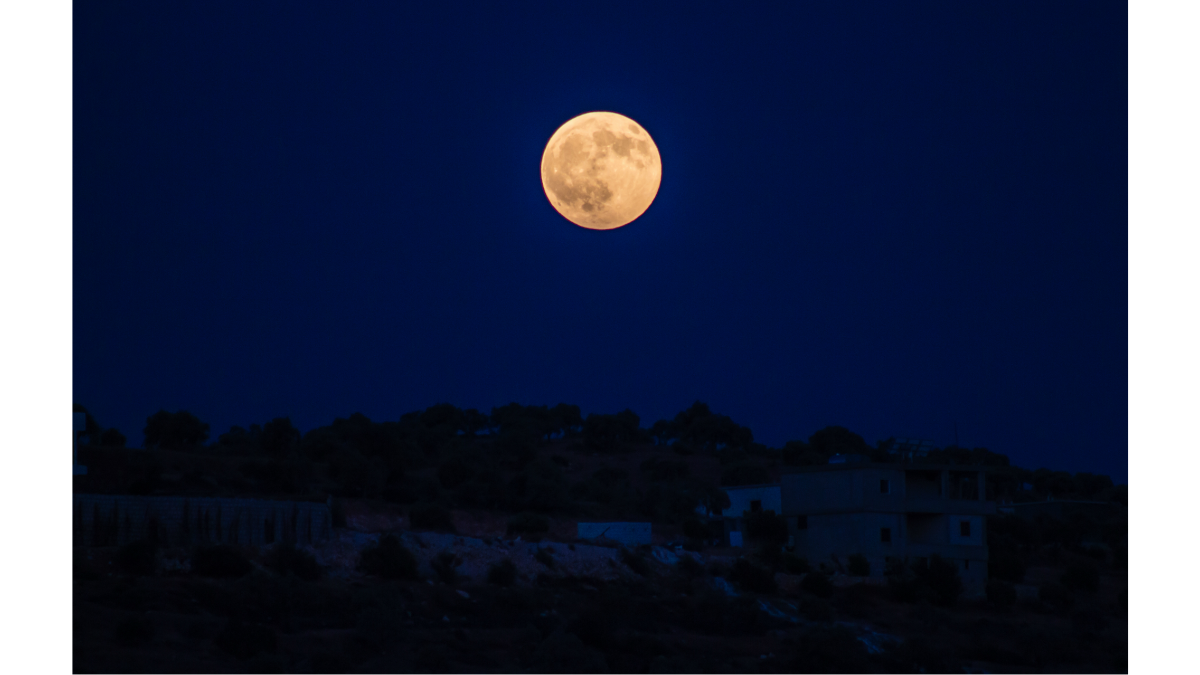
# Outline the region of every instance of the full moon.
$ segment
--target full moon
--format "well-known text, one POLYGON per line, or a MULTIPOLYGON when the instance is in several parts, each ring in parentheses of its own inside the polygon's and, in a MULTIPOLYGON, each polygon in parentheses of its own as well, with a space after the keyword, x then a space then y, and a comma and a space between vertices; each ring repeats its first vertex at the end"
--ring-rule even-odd
POLYGON ((624 226, 643 214, 655 198, 661 181, 661 161, 658 149, 648 133, 633 120, 614 112, 589 112, 567 121, 551 137, 545 149, 541 164, 542 183, 549 201, 560 214, 573 223, 587 229, 608 230, 624 226))

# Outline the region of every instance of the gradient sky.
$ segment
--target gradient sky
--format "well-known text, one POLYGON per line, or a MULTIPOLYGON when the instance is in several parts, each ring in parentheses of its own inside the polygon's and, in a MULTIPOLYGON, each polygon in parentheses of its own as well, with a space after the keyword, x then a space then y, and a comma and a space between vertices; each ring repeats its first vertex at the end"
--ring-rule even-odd
POLYGON ((380 422, 442 401, 483 410, 506 403, 579 405, 585 413, 633 409, 647 426, 701 399, 775 447, 829 425, 844 425, 872 442, 892 435, 924 438, 1003 452, 1021 466, 1107 473, 1124 483, 1128 456, 1127 4, 1114 2, 906 3, 573 3, 221 2, 78 3, 74 7, 74 399, 140 446, 145 418, 159 409, 192 411, 219 433, 287 414, 304 431, 358 411, 380 422), (622 229, 601 233, 573 226, 551 208, 538 179, 541 152, 556 127, 591 109, 620 111, 650 131, 663 157, 662 187, 646 215, 622 229))

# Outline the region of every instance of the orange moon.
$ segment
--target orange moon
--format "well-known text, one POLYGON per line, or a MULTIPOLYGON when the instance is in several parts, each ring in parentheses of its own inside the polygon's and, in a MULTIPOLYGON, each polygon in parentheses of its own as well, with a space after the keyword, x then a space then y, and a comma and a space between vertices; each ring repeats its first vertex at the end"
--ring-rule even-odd
POLYGON ((565 218, 575 224, 588 229, 609 230, 624 226, 641 216, 655 199, 661 180, 662 166, 658 149, 648 132, 630 118, 611 112, 590 112, 571 119, 554 132, 546 146, 541 163, 541 174, 544 191, 553 207, 565 218))

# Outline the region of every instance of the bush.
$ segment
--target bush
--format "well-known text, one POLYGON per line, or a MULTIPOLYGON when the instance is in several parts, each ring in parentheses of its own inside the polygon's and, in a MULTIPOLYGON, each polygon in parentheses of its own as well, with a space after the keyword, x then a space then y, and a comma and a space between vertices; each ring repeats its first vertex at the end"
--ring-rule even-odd
POLYGON ((143 614, 125 618, 118 622, 114 631, 114 636, 118 645, 129 648, 137 647, 148 643, 154 636, 155 628, 151 619, 143 614))
POLYGON ((281 576, 293 575, 305 581, 314 581, 320 578, 322 571, 315 558, 311 553, 298 549, 290 542, 282 542, 275 545, 268 553, 265 558, 265 566, 281 576))
POLYGON ((781 546, 787 541, 788 531, 785 519, 771 510, 767 510, 748 514, 746 518, 746 525, 745 532, 747 539, 767 545, 781 546))
POLYGON ((644 577, 650 575, 650 566, 643 556, 634 553, 627 549, 622 549, 621 554, 621 559, 624 564, 637 574, 644 577))
POLYGON ((341 499, 333 499, 330 507, 332 526, 336 528, 346 528, 346 516, 344 504, 341 499))
POLYGON ((240 550, 228 545, 198 546, 193 553, 191 564, 192 571, 200 576, 220 578, 236 578, 244 576, 253 570, 253 566, 240 550))
POLYGON ((221 649, 239 659, 246 660, 260 653, 274 653, 277 648, 277 640, 274 630, 266 626, 256 623, 244 624, 236 619, 230 619, 219 635, 214 639, 214 643, 221 649))
POLYGON ((739 559, 734 564, 729 579, 745 591, 768 594, 776 592, 777 588, 773 573, 769 570, 752 564, 744 559, 739 559))
POLYGON ((535 558, 549 569, 554 569, 555 565, 555 561, 552 554, 546 549, 539 549, 535 555, 535 558))
POLYGON ((931 590, 937 603, 944 606, 950 606, 954 604, 962 591, 962 583, 958 573, 957 567, 953 562, 942 559, 940 555, 934 554, 929 560, 928 566, 917 569, 918 579, 931 590))
POLYGON ((788 574, 797 575, 808 573, 810 569, 809 565, 806 559, 789 553, 790 554, 784 554, 782 562, 784 572, 788 574))
POLYGON ((848 570, 849 574, 854 576, 865 577, 870 575, 870 564, 864 555, 860 554, 851 554, 848 559, 848 570))
POLYGON ((1070 590, 1093 592, 1098 591, 1100 578, 1098 568, 1089 561, 1078 560, 1070 563, 1060 579, 1061 583, 1070 590))
POLYGON ((689 519, 682 524, 682 532, 684 536, 690 539, 704 539, 708 537, 708 529, 703 523, 696 519, 689 519))
POLYGON ((116 553, 115 562, 118 569, 121 573, 143 576, 149 576, 154 574, 157 568, 157 547, 151 542, 147 540, 139 540, 122 545, 116 553))
POLYGON ((92 564, 87 558, 86 550, 81 548, 76 548, 73 552, 73 578, 77 580, 91 580, 98 579, 99 575, 92 564))
POLYGON ((441 551, 431 562, 431 566, 441 581, 447 584, 452 584, 457 580, 456 566, 463 564, 461 559, 457 559, 454 553, 450 551, 441 551))
POLYGON ((549 519, 545 516, 536 513, 528 512, 523 512, 513 516, 508 520, 506 531, 508 535, 517 534, 532 534, 545 533, 549 531, 549 519))
POLYGON ((801 589, 819 598, 825 599, 831 597, 833 590, 833 586, 827 575, 817 572, 809 572, 803 579, 800 584, 801 589))
POLYGON ((1000 580, 1018 583, 1025 577, 1025 566, 1017 550, 994 547, 989 547, 988 573, 990 577, 1000 580))
POLYGON ((517 574, 517 570, 515 565, 510 559, 505 559, 490 565, 487 576, 488 583, 503 587, 509 586, 515 582, 517 574))
POLYGON ((442 531, 454 533, 455 531, 450 511, 440 505, 426 503, 415 505, 410 512, 410 523, 412 528, 442 531))
POLYGON ((1039 600, 1052 610, 1061 611, 1068 609, 1074 604, 1074 599, 1069 589, 1061 583, 1053 582, 1044 585, 1039 588, 1038 596, 1039 600))
POLYGON ((701 552, 704 548, 703 540, 692 539, 688 539, 682 545, 683 549, 692 552, 701 552))
POLYGON ((690 556, 680 556, 676 566, 677 570, 688 576, 698 576, 704 573, 703 566, 694 558, 690 556))
POLYGON ((1007 582, 993 579, 995 580, 989 580, 986 586, 986 593, 988 602, 999 608, 1008 608, 1014 605, 1017 598, 1017 594, 1013 585, 1007 582))
POLYGON ((378 544, 364 548, 360 553, 359 564, 359 569, 367 574, 379 576, 390 579, 405 579, 414 580, 418 578, 416 557, 407 549, 403 547, 397 537, 389 534, 381 538, 378 544))

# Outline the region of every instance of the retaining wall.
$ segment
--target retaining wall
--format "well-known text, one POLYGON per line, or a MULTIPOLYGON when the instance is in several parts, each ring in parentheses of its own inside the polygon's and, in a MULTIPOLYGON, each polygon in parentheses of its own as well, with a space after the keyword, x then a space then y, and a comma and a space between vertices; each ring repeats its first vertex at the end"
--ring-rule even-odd
POLYGON ((309 544, 330 538, 332 531, 331 515, 326 503, 204 497, 140 496, 74 494, 73 499, 73 542, 75 546, 115 546, 142 539, 154 538, 160 546, 188 546, 207 543, 226 543, 248 545, 261 545, 281 541, 309 544))

